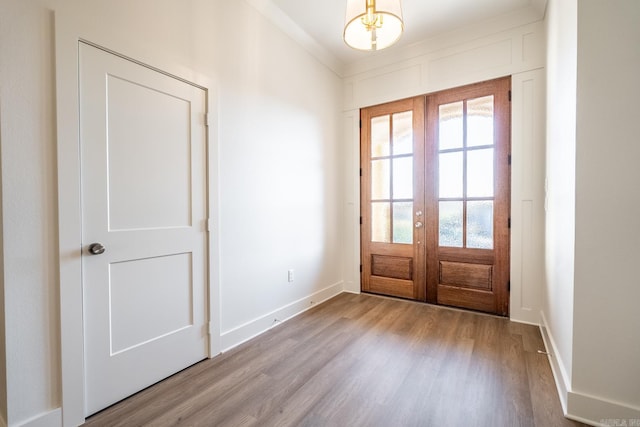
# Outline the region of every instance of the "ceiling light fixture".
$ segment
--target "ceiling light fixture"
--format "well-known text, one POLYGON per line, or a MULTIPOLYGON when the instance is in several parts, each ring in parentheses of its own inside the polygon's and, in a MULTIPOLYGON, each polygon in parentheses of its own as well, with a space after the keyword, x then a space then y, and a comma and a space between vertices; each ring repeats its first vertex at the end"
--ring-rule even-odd
POLYGON ((347 0, 346 16, 343 37, 346 44, 354 49, 368 51, 380 50, 389 47, 399 39, 403 31, 403 24, 400 0, 347 0))

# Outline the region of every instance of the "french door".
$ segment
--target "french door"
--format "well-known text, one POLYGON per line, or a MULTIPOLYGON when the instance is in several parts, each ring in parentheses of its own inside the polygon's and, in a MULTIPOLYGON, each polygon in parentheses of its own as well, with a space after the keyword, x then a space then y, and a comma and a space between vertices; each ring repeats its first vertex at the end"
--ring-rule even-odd
POLYGON ((362 291, 390 295, 504 315, 508 315, 509 285, 510 119, 509 89, 511 81, 509 77, 368 108, 361 110, 362 129, 361 133, 362 291))
POLYGON ((361 212, 363 218, 361 231, 362 251, 362 291, 414 299, 424 300, 427 291, 423 285, 425 279, 424 248, 424 227, 414 227, 413 216, 421 217, 424 207, 424 179, 415 179, 424 171, 424 144, 420 143, 425 138, 425 97, 417 97, 361 110, 362 128, 361 132, 362 196, 361 212))

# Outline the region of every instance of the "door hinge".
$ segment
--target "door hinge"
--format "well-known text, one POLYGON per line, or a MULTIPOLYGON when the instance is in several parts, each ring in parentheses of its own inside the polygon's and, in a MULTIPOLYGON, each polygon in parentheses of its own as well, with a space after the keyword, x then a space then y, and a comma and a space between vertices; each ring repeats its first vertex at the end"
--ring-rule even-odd
POLYGON ((204 116, 204 125, 208 127, 210 126, 210 115, 207 113, 205 113, 204 116))
POLYGON ((512 93, 510 89, 508 92, 508 99, 510 103, 512 99, 512 93))
POLYGON ((359 176, 362 177, 362 174, 363 172, 361 167, 359 170, 359 176))
POLYGON ((508 280, 507 287, 508 292, 510 292, 511 288, 510 284, 510 280, 509 282, 508 280))
POLYGON ((512 156, 510 153, 508 156, 508 165, 511 165, 512 163, 512 156))
POLYGON ((212 322, 208 322, 208 332, 211 336, 213 333, 213 327, 212 322))
POLYGON ((359 267, 360 273, 362 273, 362 265, 361 263, 359 267))
POLYGON ((363 221, 363 219, 361 215, 359 218, 359 224, 362 225, 363 221))
POLYGON ((362 121, 360 118, 359 123, 359 128, 362 129, 362 121))
POLYGON ((206 221, 206 231, 211 232, 213 229, 213 220, 210 218, 209 217, 206 221))
POLYGON ((509 216, 508 221, 508 227, 510 230, 511 226, 511 219, 509 216))

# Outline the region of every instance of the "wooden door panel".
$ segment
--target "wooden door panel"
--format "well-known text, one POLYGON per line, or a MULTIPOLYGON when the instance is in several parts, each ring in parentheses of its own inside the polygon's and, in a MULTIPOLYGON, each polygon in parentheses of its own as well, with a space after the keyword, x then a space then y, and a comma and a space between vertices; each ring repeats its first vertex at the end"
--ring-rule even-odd
POLYGON ((488 291, 492 291, 492 265, 453 262, 445 261, 440 261, 439 271, 440 275, 439 284, 457 287, 472 288, 488 291))
POLYGON ((415 299, 415 291, 413 281, 403 280, 386 277, 371 276, 367 291, 373 293, 410 299, 415 299))
POLYGON ((395 256, 377 255, 371 255, 371 273, 373 276, 377 276, 408 280, 413 281, 413 258, 395 256))
POLYGON ((474 289, 470 289, 439 284, 437 291, 437 304, 457 307, 492 313, 496 313, 496 299, 494 293, 490 291, 485 291, 474 289))

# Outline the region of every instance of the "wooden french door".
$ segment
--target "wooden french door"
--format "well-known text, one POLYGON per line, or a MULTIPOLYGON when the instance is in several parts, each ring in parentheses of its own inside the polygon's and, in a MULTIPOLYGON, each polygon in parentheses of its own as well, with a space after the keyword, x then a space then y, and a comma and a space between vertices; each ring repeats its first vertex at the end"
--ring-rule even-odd
POLYGON ((424 155, 425 97, 417 97, 361 110, 362 127, 361 131, 362 199, 361 209, 362 217, 361 237, 362 247, 362 291, 420 300, 424 300, 427 291, 423 285, 425 280, 424 247, 424 227, 414 227, 414 216, 420 217, 424 211, 424 155))
POLYGON ((361 139, 362 291, 408 298, 504 315, 508 315, 509 288, 510 120, 510 78, 508 77, 364 109, 361 113, 362 125, 361 139), (395 149, 397 134, 394 116, 412 115, 412 146, 411 156, 395 149), (396 194, 401 185, 413 185, 410 199, 403 199, 407 192, 396 194))

